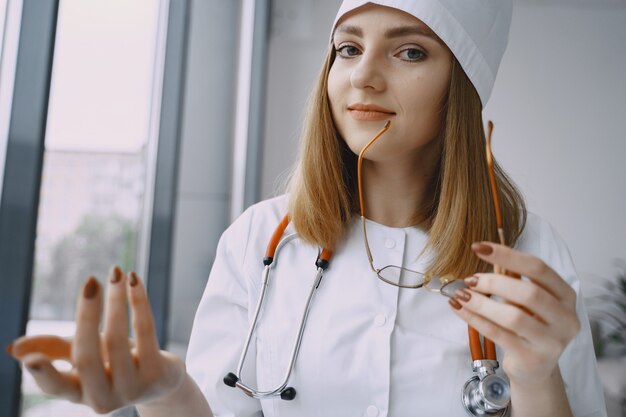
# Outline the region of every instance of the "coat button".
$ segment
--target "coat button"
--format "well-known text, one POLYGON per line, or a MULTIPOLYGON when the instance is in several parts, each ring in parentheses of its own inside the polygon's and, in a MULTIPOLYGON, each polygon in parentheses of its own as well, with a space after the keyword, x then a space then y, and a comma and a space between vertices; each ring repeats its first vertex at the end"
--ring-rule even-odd
POLYGON ((369 405, 366 411, 366 413, 367 417, 377 417, 379 413, 379 411, 377 407, 373 405, 369 405))
POLYGON ((390 238, 387 238, 385 241, 385 247, 389 249, 390 249, 394 248, 396 244, 394 240, 390 238))
POLYGON ((377 314, 379 315, 376 315, 374 322, 376 326, 380 327, 384 325, 386 322, 386 316, 382 314, 377 314))

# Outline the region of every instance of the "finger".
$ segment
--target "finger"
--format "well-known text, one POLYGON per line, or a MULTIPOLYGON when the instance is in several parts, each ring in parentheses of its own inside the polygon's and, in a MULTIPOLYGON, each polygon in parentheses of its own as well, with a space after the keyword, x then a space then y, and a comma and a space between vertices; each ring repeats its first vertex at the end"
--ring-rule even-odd
POLYGON ((132 394, 132 389, 136 384, 136 368, 131 353, 131 348, 128 336, 129 329, 128 322, 128 306, 126 288, 126 275, 116 266, 111 270, 106 298, 106 303, 104 329, 104 341, 108 358, 113 388, 117 394, 126 401, 132 394))
POLYGON ((105 372, 102 359, 100 334, 98 330, 101 312, 102 300, 102 292, 100 286, 94 277, 90 277, 88 281, 84 286, 78 301, 76 323, 76 332, 72 350, 72 361, 82 383, 84 402, 94 408, 99 408, 110 401, 110 384, 105 372))
POLYGON ((135 273, 130 272, 127 289, 131 307, 133 328, 135 332, 135 338, 137 354, 139 358, 139 367, 142 363, 155 364, 160 360, 159 346, 152 312, 144 285, 135 273))
POLYGON ((467 283, 473 290, 484 294, 495 295, 517 306, 523 307, 529 314, 533 314, 545 323, 556 324, 567 314, 567 310, 558 299, 541 287, 532 282, 524 281, 506 276, 488 273, 478 273, 474 275, 475 280, 468 279, 467 283))
POLYGON ((524 339, 533 345, 538 344, 544 339, 549 327, 540 322, 536 319, 530 316, 519 308, 512 305, 498 302, 477 292, 465 290, 460 290, 460 296, 455 298, 465 309, 469 310, 479 316, 487 318, 492 322, 511 333, 516 335, 524 339))
POLYGON ((38 336, 23 336, 15 340, 7 349, 11 355, 18 359, 20 359, 29 354, 38 352, 43 354, 51 360, 70 360, 71 352, 71 339, 67 339, 56 336, 46 335, 40 335, 38 336))
POLYGON ((38 386, 47 394, 66 399, 73 402, 79 402, 81 398, 81 388, 80 383, 76 376, 69 373, 60 373, 51 363, 51 358, 39 352, 26 354, 23 358, 23 364, 35 380, 38 386))
MULTIPOLYGON (((530 346, 528 342, 514 333, 500 326, 494 322, 478 314, 469 309, 462 306, 457 302, 458 308, 454 307, 454 313, 485 337, 490 339, 496 344, 500 346, 506 351, 515 351, 519 349, 524 349, 530 346)), ((451 305, 457 299, 451 299, 451 305)))
POLYGON ((544 262, 538 258, 502 245, 497 244, 490 242, 476 242, 472 244, 472 250, 482 259, 492 264, 501 266, 508 270, 516 272, 529 278, 556 297, 561 300, 570 301, 575 300, 576 295, 572 288, 551 268, 544 262))

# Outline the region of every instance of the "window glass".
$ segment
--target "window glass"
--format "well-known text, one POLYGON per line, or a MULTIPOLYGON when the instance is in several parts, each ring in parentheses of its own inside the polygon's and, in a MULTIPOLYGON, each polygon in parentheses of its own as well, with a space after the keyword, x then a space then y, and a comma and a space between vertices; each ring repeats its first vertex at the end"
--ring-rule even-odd
MULTIPOLYGON (((160 88, 164 42, 160 34, 166 1, 142 0, 61 0, 59 7, 49 106, 36 242, 33 289, 27 334, 73 335, 75 306, 80 287, 92 274, 104 285, 111 266, 117 264, 127 271, 142 271, 146 217, 144 213, 151 200, 149 193, 156 137, 160 88)), ((96 416, 89 408, 64 401, 51 399, 41 393, 28 373, 24 373, 22 416, 96 416)))
POLYGON ((21 11, 21 0, 12 0, 9 6, 9 0, 0 0, 0 197, 2 193, 7 144, 11 102, 13 89, 15 63, 21 11))
POLYGON ((0 0, 0 56, 2 56, 3 43, 4 35, 4 31, 6 15, 6 12, 8 4, 8 0, 0 0))

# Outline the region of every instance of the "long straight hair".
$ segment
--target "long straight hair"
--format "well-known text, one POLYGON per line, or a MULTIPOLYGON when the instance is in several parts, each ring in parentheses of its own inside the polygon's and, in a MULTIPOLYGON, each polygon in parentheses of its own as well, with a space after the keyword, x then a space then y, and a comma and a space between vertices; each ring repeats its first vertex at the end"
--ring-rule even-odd
MULTIPOLYGON (((427 224, 428 241, 424 250, 432 253, 428 273, 435 275, 449 274, 459 277, 489 270, 489 266, 472 253, 470 246, 475 241, 498 241, 495 213, 486 162, 486 145, 482 117, 482 108, 479 96, 457 60, 453 57, 450 82, 442 107, 442 126, 439 134, 440 158, 427 188, 425 203, 414 209, 415 224, 427 224)), ((335 248, 341 241, 359 209, 356 185, 356 157, 340 136, 333 121, 327 93, 328 75, 336 55, 335 47, 331 46, 309 101, 301 138, 300 154, 294 171, 288 183, 289 212, 295 228, 303 240, 327 248, 335 248)), ((522 196, 513 183, 494 160, 495 175, 499 191, 505 238, 508 245, 513 246, 523 230, 526 220, 526 209, 522 196)))

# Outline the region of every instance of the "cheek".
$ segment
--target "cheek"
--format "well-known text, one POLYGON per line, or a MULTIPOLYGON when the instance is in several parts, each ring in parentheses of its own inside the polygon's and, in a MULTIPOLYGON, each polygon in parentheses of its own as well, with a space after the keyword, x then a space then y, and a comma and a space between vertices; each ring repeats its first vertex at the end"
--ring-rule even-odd
POLYGON ((403 85, 402 88, 397 89, 397 94, 398 100, 402 102, 404 108, 413 111, 417 110, 421 112, 425 112, 430 114, 439 112, 441 104, 448 87, 448 82, 445 77, 429 75, 425 75, 414 79, 403 85))
POLYGON ((426 77, 420 77, 404 85, 404 88, 397 89, 396 98, 400 102, 404 112, 406 112, 409 120, 419 124, 429 121, 432 128, 437 129, 440 123, 442 114, 441 111, 446 98, 449 82, 443 77, 432 78, 426 77))
POLYGON ((339 71, 333 71, 333 67, 331 67, 328 77, 327 84, 327 93, 332 117, 335 125, 342 136, 343 136, 344 132, 341 116, 342 109, 345 104, 342 99, 345 95, 345 87, 338 72, 339 71))
POLYGON ((328 77, 327 84, 327 93, 333 116, 340 106, 339 98, 342 96, 341 91, 341 85, 340 78, 336 71, 333 70, 334 67, 331 67, 328 77))

